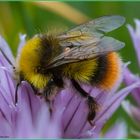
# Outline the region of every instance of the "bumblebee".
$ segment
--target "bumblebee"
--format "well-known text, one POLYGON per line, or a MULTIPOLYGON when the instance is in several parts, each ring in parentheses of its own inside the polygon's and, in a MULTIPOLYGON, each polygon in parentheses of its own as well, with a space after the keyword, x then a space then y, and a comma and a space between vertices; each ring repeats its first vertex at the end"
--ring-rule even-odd
POLYGON ((124 43, 115 39, 111 37, 105 36, 105 34, 118 28, 124 24, 126 18, 116 15, 111 16, 104 16, 90 21, 84 24, 78 26, 66 32, 62 33, 58 35, 50 35, 44 34, 36 35, 25 44, 21 50, 21 52, 17 60, 17 64, 15 68, 15 73, 18 78, 18 85, 24 80, 29 82, 36 91, 39 92, 41 91, 41 95, 48 101, 54 93, 55 88, 60 89, 64 88, 64 78, 68 78, 75 89, 80 95, 87 99, 87 104, 89 108, 89 112, 87 116, 87 119, 91 125, 93 119, 94 119, 98 105, 94 98, 81 87, 80 84, 81 83, 89 84, 95 86, 104 90, 111 90, 116 83, 119 78, 121 71, 121 60, 116 51, 117 51, 124 47, 124 43))

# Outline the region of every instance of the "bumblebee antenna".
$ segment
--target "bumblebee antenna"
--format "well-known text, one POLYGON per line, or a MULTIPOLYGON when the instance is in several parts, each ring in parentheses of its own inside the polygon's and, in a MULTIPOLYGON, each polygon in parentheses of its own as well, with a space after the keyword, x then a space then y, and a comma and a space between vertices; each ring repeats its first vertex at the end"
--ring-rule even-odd
POLYGON ((14 65, 13 64, 3 51, 0 47, 0 50, 2 54, 8 62, 8 63, 14 67, 14 65))

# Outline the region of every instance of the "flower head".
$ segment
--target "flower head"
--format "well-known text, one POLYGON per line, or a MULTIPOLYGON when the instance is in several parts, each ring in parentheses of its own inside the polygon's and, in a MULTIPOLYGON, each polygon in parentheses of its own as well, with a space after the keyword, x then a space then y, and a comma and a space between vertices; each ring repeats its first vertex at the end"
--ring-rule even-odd
MULTIPOLYGON (((135 51, 137 55, 137 58, 140 65, 140 20, 136 19, 135 18, 136 28, 135 30, 131 25, 129 25, 127 26, 131 36, 132 40, 134 44, 135 51)), ((137 81, 137 82, 140 81, 140 77, 139 76, 134 74, 127 68, 126 67, 124 74, 124 81, 126 85, 129 85, 137 81)), ((140 105, 140 89, 139 87, 135 89, 131 92, 133 92, 132 96, 133 96, 137 104, 140 105)))
POLYGON ((140 67, 140 44, 139 46, 140 42, 140 20, 136 19, 134 20, 136 25, 136 29, 134 29, 131 25, 127 25, 127 27, 131 36, 134 46, 138 61, 140 67))
MULTIPOLYGON (((140 86, 138 86, 138 87, 132 90, 132 94, 131 94, 134 99, 135 103, 135 105, 134 105, 128 101, 124 101, 122 105, 125 110, 139 128, 140 120, 140 86)), ((127 26, 131 36, 132 40, 134 44, 135 51, 137 55, 138 63, 139 61, 139 67, 140 65, 140 20, 136 19, 135 21, 136 25, 136 29, 135 29, 130 25, 127 26)), ((124 71, 124 83, 128 86, 134 83, 135 82, 140 82, 140 78, 139 76, 134 74, 127 68, 124 71)), ((140 138, 139 132, 138 132, 135 130, 131 130, 134 135, 140 138)))
MULTIPOLYGON (((0 123, 1 121, 0 130, 0 136, 13 137, 17 138, 18 137, 25 137, 30 138, 28 137, 51 138, 76 138, 99 137, 99 135, 103 126, 112 115, 119 106, 123 99, 129 94, 131 90, 138 86, 139 83, 135 83, 119 91, 117 89, 121 82, 122 76, 120 76, 120 79, 114 88, 110 92, 104 91, 98 88, 96 88, 90 85, 81 85, 83 89, 89 93, 90 95, 94 97, 96 101, 101 105, 93 122, 94 126, 91 126, 87 120, 88 108, 85 99, 83 99, 71 85, 68 79, 65 80, 66 86, 63 90, 59 91, 59 92, 51 104, 52 108, 52 113, 50 113, 48 103, 44 99, 39 97, 35 95, 31 87, 26 81, 22 81, 18 91, 18 103, 16 106, 14 103, 15 94, 16 82, 13 78, 13 70, 11 66, 5 58, 3 54, 0 51, 0 123)), ((0 38, 0 46, 1 50, 5 53, 14 65, 15 61, 9 47, 5 41, 1 36, 0 38)), ((20 44, 18 50, 18 54, 21 48, 25 42, 25 36, 21 36, 20 39, 21 39, 20 44)))

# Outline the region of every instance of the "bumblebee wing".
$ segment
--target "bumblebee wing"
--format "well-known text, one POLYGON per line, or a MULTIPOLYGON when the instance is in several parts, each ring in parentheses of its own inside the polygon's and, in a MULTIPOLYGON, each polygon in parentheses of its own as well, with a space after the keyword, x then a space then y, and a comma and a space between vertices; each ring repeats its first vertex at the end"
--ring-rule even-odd
POLYGON ((100 34, 101 36, 103 33, 107 33, 116 29, 123 25, 125 21, 125 18, 121 16, 117 15, 114 15, 110 16, 105 16, 98 18, 95 19, 90 21, 85 24, 83 24, 74 28, 67 32, 68 33, 75 31, 79 31, 91 33, 91 35, 95 33, 95 32, 100 34))
POLYGON ((114 15, 110 16, 105 16, 98 18, 97 18, 86 23, 78 26, 59 36, 60 40, 64 40, 76 37, 77 35, 77 37, 83 35, 88 35, 98 38, 102 37, 104 34, 114 30, 118 28, 124 24, 125 20, 125 18, 121 16, 117 15, 114 15))
POLYGON ((69 50, 65 52, 63 52, 52 60, 51 61, 47 67, 47 68, 51 68, 55 67, 68 63, 76 62, 88 59, 93 59, 99 56, 100 55, 101 55, 105 54, 109 52, 116 51, 120 50, 125 44, 122 42, 115 39, 111 37, 107 37, 105 36, 99 40, 96 44, 87 45, 87 46, 74 47, 69 50))
POLYGON ((92 59, 102 54, 113 51, 117 51, 118 50, 124 46, 124 43, 121 42, 110 37, 105 37, 104 34, 118 28, 119 27, 125 22, 125 18, 124 17, 115 15, 116 16, 106 16, 98 18, 94 20, 88 22, 72 29, 67 32, 63 34, 58 36, 59 44, 61 47, 63 51, 63 52, 53 59, 52 59, 47 67, 50 68, 62 65, 68 63, 70 63, 80 61, 86 59, 92 59), (65 49, 69 48, 68 49, 68 50, 65 49))

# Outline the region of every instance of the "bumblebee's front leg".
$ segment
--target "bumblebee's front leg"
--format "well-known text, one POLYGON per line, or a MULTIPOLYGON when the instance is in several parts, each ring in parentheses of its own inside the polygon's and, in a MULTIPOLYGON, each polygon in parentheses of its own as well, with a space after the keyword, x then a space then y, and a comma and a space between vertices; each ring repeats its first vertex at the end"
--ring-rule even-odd
POLYGON ((59 91, 63 86, 63 79, 59 77, 55 76, 53 78, 49 80, 48 84, 44 90, 43 92, 43 96, 44 96, 46 101, 49 103, 49 107, 50 113, 52 113, 52 109, 51 102, 59 91))
POLYGON ((52 78, 50 79, 45 89, 44 94, 46 100, 52 100, 59 90, 59 89, 63 88, 63 80, 61 75, 57 74, 53 74, 52 78))
POLYGON ((54 89, 58 88, 55 84, 53 79, 50 79, 47 86, 43 89, 42 94, 42 95, 49 107, 50 116, 52 113, 52 100, 54 99, 54 95, 55 96, 57 91, 54 89))
POLYGON ((58 88, 55 83, 53 79, 50 79, 47 85, 43 91, 43 95, 46 101, 50 102, 56 94, 56 89, 58 88))

